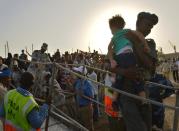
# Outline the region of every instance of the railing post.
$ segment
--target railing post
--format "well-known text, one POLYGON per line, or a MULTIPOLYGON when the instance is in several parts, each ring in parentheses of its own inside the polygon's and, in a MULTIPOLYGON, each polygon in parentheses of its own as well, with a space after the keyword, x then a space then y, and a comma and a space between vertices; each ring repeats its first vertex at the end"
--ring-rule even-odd
POLYGON ((173 127, 172 131, 177 131, 178 127, 179 117, 179 90, 176 90, 176 101, 175 106, 177 107, 174 111, 174 118, 173 127))
POLYGON ((49 122, 50 116, 51 107, 52 95, 53 88, 54 84, 55 75, 56 67, 54 62, 52 65, 52 76, 50 80, 50 87, 48 95, 49 95, 47 99, 50 99, 48 105, 49 103, 48 115, 46 119, 45 127, 45 131, 48 131, 49 122))

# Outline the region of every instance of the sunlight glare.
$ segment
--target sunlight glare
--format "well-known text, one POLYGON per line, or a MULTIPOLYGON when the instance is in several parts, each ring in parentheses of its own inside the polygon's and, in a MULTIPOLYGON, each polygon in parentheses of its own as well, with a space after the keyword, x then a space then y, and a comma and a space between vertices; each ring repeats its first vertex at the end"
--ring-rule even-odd
POLYGON ((126 10, 122 8, 118 8, 114 9, 110 9, 105 12, 101 12, 96 18, 94 22, 91 26, 90 41, 90 48, 95 49, 105 54, 107 53, 107 48, 111 38, 112 38, 112 36, 111 32, 109 28, 108 21, 111 17, 117 14, 121 15, 124 19, 126 23, 125 29, 126 28, 135 29, 135 25, 137 14, 137 12, 131 8, 132 9, 128 8, 128 10, 126 10))

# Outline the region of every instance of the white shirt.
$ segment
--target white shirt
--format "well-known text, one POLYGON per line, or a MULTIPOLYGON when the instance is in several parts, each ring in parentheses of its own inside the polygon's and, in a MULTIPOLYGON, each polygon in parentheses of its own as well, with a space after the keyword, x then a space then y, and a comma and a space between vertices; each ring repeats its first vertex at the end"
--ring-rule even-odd
POLYGON ((110 77, 108 73, 107 73, 105 77, 105 84, 106 86, 110 86, 111 88, 112 84, 111 77, 110 77))
POLYGON ((177 59, 176 64, 178 67, 179 70, 179 59, 178 61, 177 59))
MULTIPOLYGON (((97 81, 97 74, 93 71, 92 73, 88 75, 89 78, 93 80, 97 81)), ((98 94, 98 85, 93 82, 91 82, 94 92, 95 95, 98 94)))
POLYGON ((162 72, 165 73, 169 72, 170 70, 170 64, 168 62, 164 62, 162 65, 162 72))
POLYGON ((4 68, 8 68, 8 66, 4 64, 0 65, 0 70, 3 70, 4 68))

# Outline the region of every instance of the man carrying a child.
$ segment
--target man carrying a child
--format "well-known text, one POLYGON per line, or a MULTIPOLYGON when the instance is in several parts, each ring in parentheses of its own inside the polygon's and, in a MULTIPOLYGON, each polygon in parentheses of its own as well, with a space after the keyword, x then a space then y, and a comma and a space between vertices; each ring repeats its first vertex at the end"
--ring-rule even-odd
MULTIPOLYGON (((136 30, 138 31, 134 31, 127 29, 123 29, 125 25, 125 21, 121 16, 117 15, 112 17, 109 21, 109 25, 113 36, 108 48, 108 55, 111 62, 111 71, 116 73, 116 77, 115 88, 137 95, 146 99, 148 95, 144 87, 144 78, 150 79, 154 72, 155 68, 156 55, 155 44, 154 40, 145 40, 145 38, 151 31, 154 25, 158 23, 158 18, 155 14, 151 14, 147 12, 142 12, 138 14, 136 25, 136 30), (139 75, 138 67, 142 68, 145 73, 141 75, 139 75)), ((121 106, 123 116, 126 126, 127 131, 151 131, 151 114, 150 105, 144 101, 140 101, 118 93, 114 91, 113 96, 114 101, 118 100, 121 106)))

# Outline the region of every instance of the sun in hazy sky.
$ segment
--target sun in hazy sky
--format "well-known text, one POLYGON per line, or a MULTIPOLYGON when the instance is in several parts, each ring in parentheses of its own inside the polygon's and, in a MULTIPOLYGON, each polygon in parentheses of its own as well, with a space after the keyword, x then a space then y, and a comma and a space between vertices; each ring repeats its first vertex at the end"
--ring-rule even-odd
POLYGON ((112 7, 102 12, 100 12, 94 20, 94 21, 89 28, 90 28, 90 35, 89 46, 93 48, 102 52, 102 53, 106 53, 107 51, 107 47, 112 37, 112 35, 109 26, 108 22, 111 17, 117 14, 121 15, 124 19, 126 23, 125 29, 126 28, 135 29, 136 12, 134 8, 128 7, 127 6, 128 10, 127 12, 124 8, 116 8, 112 7))
POLYGON ((77 48, 88 52, 88 48, 90 45, 91 51, 94 49, 103 53, 107 53, 107 48, 112 36, 109 28, 108 21, 111 17, 117 14, 121 15, 126 22, 125 28, 129 28, 135 30, 135 23, 137 18, 137 14, 142 11, 154 13, 159 16, 159 23, 153 28, 151 34, 147 37, 154 39, 158 47, 163 47, 163 52, 173 52, 173 50, 168 42, 170 39, 177 47, 177 42, 179 42, 179 36, 178 38, 179 30, 175 27, 178 27, 179 19, 177 14, 178 10, 179 1, 177 0, 170 1, 156 0, 95 0, 29 0, 25 1, 19 0, 10 1, 4 0, 0 0, 0 19, 1 17, 0 26, 0 55, 4 57, 4 45, 8 40, 9 44, 10 50, 13 54, 18 53, 27 46, 30 51, 32 42, 34 45, 34 49, 39 49, 42 43, 45 42, 49 44, 49 53, 53 53, 59 48, 61 52, 68 51, 75 51, 77 48))

